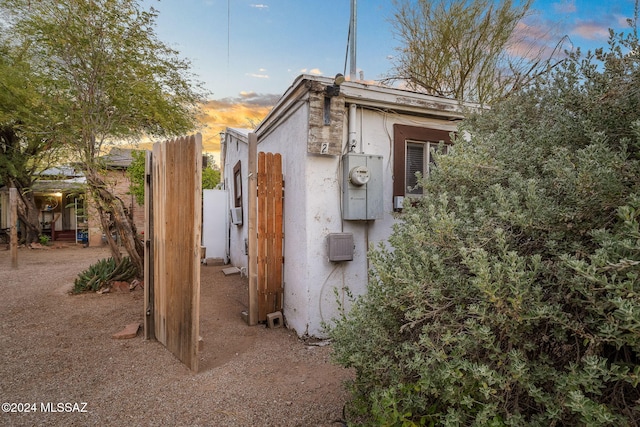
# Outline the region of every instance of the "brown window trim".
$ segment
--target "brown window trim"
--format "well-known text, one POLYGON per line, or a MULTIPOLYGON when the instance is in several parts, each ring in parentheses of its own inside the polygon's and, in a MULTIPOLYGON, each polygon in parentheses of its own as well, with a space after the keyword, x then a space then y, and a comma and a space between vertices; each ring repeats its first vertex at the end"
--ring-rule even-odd
POLYGON ((405 179, 405 166, 406 162, 405 155, 405 146, 407 140, 431 142, 443 141, 450 145, 451 141, 450 131, 440 130, 408 125, 394 124, 394 133, 393 154, 394 158, 393 173, 394 177, 393 184, 393 196, 405 196, 405 190, 406 186, 405 179))

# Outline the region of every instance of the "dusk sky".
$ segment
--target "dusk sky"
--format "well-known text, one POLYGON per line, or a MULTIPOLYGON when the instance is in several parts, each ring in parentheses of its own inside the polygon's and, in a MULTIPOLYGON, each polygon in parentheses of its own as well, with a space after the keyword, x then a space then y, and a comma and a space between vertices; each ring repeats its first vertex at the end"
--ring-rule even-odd
MULTIPOLYGON (((234 127, 251 127, 257 124, 298 75, 305 73, 329 76, 344 72, 350 10, 350 0, 144 0, 144 5, 150 5, 158 10, 157 33, 162 40, 192 61, 193 70, 211 93, 207 134, 217 133, 227 125, 234 127)), ((553 45, 563 36, 568 36, 570 41, 565 47, 579 47, 584 50, 606 46, 609 28, 620 30, 627 28, 626 19, 633 16, 634 0, 535 0, 531 16, 522 24, 522 29, 542 43, 553 45)), ((365 80, 379 80, 391 71, 398 44, 390 20, 393 13, 393 0, 359 0, 357 6, 357 68, 363 72, 365 80)), ((217 141, 206 135, 207 150, 216 152, 217 141)))

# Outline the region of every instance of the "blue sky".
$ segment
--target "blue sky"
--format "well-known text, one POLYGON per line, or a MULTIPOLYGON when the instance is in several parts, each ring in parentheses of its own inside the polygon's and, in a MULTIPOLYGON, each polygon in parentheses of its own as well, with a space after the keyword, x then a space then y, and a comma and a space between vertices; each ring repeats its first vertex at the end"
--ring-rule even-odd
MULTIPOLYGON (((159 11, 157 31, 160 38, 192 61, 193 69, 211 92, 211 99, 264 101, 270 103, 285 91, 300 73, 315 73, 331 76, 344 71, 351 0, 145 0, 144 4, 151 5, 159 11)), ((536 0, 533 6, 534 14, 527 21, 529 32, 550 35, 556 40, 564 35, 568 35, 573 45, 586 49, 607 45, 608 28, 622 29, 626 26, 625 19, 631 17, 634 9, 634 0, 536 0)), ((392 69, 392 58, 398 43, 389 20, 393 12, 392 0, 358 0, 357 65, 364 73, 365 80, 378 80, 392 69)))

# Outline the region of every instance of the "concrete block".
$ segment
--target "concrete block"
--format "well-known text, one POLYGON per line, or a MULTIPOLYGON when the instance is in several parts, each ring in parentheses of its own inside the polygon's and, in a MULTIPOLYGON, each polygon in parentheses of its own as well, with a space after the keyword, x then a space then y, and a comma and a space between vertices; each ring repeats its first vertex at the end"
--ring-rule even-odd
POLYGON ((273 313, 267 314, 267 326, 270 328, 279 328, 283 326, 283 317, 281 312, 279 311, 273 313))
POLYGON ((241 270, 239 268, 235 267, 230 267, 222 269, 222 271, 225 276, 237 274, 240 274, 241 270))
POLYGON ((248 312, 246 311, 242 311, 241 313, 241 317, 244 322, 248 324, 248 312))

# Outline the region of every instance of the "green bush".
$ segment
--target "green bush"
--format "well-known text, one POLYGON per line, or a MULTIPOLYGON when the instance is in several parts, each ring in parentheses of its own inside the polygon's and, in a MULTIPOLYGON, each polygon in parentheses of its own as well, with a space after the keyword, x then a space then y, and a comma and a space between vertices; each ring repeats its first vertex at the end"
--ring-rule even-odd
POLYGON ((74 281, 73 293, 79 293, 99 290, 108 285, 114 281, 127 281, 133 279, 137 273, 136 267, 131 261, 129 257, 123 257, 119 263, 113 258, 109 258, 100 260, 81 273, 74 281))
POLYGON ((336 362, 356 370, 355 380, 349 385, 354 397, 349 409, 351 419, 369 425, 523 426, 638 425, 640 418, 640 216, 640 72, 638 42, 634 32, 630 37, 612 36, 609 52, 573 56, 544 80, 488 111, 464 121, 452 152, 437 158, 438 167, 422 181, 424 197, 403 212, 388 242, 370 251, 372 270, 367 294, 356 300, 351 311, 336 321, 331 331, 336 362))

